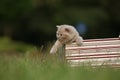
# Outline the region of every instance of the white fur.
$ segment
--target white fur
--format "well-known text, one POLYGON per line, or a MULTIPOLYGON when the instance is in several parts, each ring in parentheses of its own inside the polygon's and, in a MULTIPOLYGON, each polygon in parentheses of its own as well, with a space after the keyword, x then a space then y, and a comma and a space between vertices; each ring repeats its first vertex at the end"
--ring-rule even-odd
POLYGON ((83 43, 83 39, 80 35, 79 37, 79 33, 77 31, 73 26, 69 25, 57 25, 56 27, 58 28, 56 32, 56 35, 57 39, 55 43, 52 47, 50 51, 51 54, 56 53, 59 48, 63 45, 65 44, 69 44, 75 42, 76 42, 77 45, 81 46, 83 43))

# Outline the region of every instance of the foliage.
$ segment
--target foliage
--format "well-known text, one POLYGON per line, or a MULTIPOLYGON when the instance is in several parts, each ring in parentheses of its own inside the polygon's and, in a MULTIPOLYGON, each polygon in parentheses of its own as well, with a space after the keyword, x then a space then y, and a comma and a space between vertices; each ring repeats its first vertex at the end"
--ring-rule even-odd
POLYGON ((0 52, 3 53, 23 53, 29 51, 27 50, 31 51, 34 50, 34 46, 25 44, 26 43, 18 42, 14 42, 8 38, 0 38, 0 52))
POLYGON ((39 49, 35 49, 33 46, 22 43, 14 42, 8 38, 0 38, 0 80, 81 80, 112 80, 116 79, 118 80, 120 79, 119 72, 120 74, 120 69, 118 68, 104 67, 95 67, 97 68, 89 67, 90 66, 86 67, 85 66, 79 67, 70 67, 69 65, 61 63, 59 59, 57 54, 55 55, 50 55, 49 53, 49 49, 51 45, 50 43, 46 48, 44 52, 42 51, 42 47, 39 49), (19 53, 23 55, 21 55, 17 54, 19 53))
POLYGON ((0 0, 0 35, 9 37, 14 40, 21 40, 25 42, 34 44, 38 45, 42 45, 48 41, 55 39, 55 30, 56 30, 55 26, 59 24, 70 24, 75 26, 81 23, 82 22, 86 24, 87 26, 87 33, 86 31, 85 35, 81 35, 85 38, 94 38, 113 37, 117 37, 119 33, 120 14, 119 16, 120 10, 119 11, 120 6, 120 1, 112 0, 0 0), (103 29, 105 30, 100 30, 103 29), (114 25, 114 29, 113 27, 114 25))
POLYGON ((116 79, 118 80, 120 79, 119 72, 120 74, 120 69, 108 68, 110 67, 103 68, 97 67, 99 68, 85 67, 72 67, 65 65, 60 64, 62 63, 57 62, 55 56, 51 56, 49 55, 41 57, 41 55, 39 56, 31 56, 27 55, 16 57, 9 57, 5 55, 0 55, 0 69, 1 67, 0 74, 0 80, 81 80, 112 80, 116 79), (45 57, 44 59, 42 58, 45 57))

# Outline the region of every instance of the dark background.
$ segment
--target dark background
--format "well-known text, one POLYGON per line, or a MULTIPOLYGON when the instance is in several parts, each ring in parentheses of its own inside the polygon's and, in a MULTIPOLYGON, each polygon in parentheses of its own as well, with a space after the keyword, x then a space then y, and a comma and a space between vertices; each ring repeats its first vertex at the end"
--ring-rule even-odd
POLYGON ((84 39, 99 38, 105 38, 118 37, 118 36, 120 32, 120 0, 0 0, 0 36, 3 37, 3 36, 8 37, 13 40, 18 41, 22 41, 31 44, 37 45, 39 46, 49 42, 50 41, 54 41, 56 38, 55 33, 56 29, 56 25, 63 24, 69 24, 74 26, 77 28, 82 24, 83 24, 80 34, 82 35, 84 39), (83 28, 83 32, 81 31, 83 28))

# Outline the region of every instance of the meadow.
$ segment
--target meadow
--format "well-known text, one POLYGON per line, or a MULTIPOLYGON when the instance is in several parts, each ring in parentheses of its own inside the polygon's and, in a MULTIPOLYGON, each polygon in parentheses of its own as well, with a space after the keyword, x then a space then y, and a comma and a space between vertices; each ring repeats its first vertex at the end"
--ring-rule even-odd
POLYGON ((49 54, 49 50, 50 46, 47 46, 45 51, 40 50, 43 48, 37 48, 31 45, 27 45, 23 43, 12 42, 12 41, 6 38, 0 38, 0 80, 120 80, 120 70, 119 68, 115 68, 105 67, 106 68, 98 67, 94 68, 89 66, 90 67, 81 66, 83 67, 71 67, 66 64, 61 63, 56 55, 51 55, 49 54))

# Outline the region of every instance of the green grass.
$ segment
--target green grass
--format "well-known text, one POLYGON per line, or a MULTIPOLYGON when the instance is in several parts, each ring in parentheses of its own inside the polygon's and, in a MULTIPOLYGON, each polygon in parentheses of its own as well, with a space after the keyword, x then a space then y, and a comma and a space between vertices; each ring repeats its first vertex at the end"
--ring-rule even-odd
POLYGON ((63 65, 63 64, 59 62, 58 57, 55 55, 50 55, 49 52, 49 48, 44 52, 39 51, 41 50, 37 50, 32 47, 32 48, 24 44, 20 44, 25 47, 23 51, 21 46, 20 48, 18 44, 19 43, 15 43, 7 42, 9 43, 4 42, 5 40, 2 42, 1 42, 3 46, 7 48, 3 49, 0 49, 1 53, 7 51, 6 53, 9 53, 9 50, 13 50, 13 52, 20 52, 25 55, 21 55, 17 56, 18 55, 12 56, 14 55, 8 56, 8 54, 0 54, 0 80, 120 80, 120 69, 118 68, 112 68, 108 67, 104 68, 98 67, 99 68, 85 67, 71 67, 66 64, 63 65), (13 44, 15 45, 12 45, 12 48, 9 48, 10 46, 8 48, 8 44, 13 44), (20 49, 22 50, 22 52, 17 50, 16 50, 15 46, 20 49))
POLYGON ((120 78, 119 73, 120 75, 120 69, 106 68, 98 68, 82 67, 77 67, 75 68, 64 65, 61 64, 55 61, 52 57, 50 59, 50 56, 46 56, 47 59, 43 60, 43 61, 37 57, 24 56, 20 57, 12 57, 0 56, 0 80, 119 80, 120 78))
POLYGON ((17 42, 13 41, 8 38, 4 37, 5 38, 0 38, 0 52, 4 52, 3 53, 7 52, 11 53, 9 52, 15 53, 13 52, 18 53, 23 53, 29 50, 33 50, 34 48, 34 46, 30 45, 26 45, 26 44, 21 42, 17 42))

